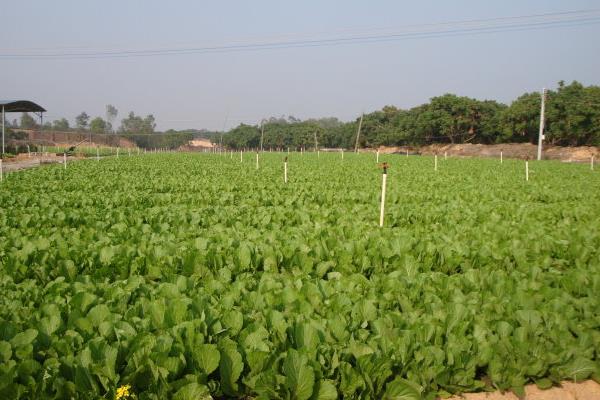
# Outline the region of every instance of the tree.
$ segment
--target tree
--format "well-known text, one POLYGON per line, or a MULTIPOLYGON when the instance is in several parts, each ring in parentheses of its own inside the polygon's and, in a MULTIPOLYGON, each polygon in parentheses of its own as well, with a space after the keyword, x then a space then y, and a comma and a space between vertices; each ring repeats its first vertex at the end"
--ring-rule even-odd
POLYGON ((84 130, 87 128, 89 119, 90 119, 90 117, 85 111, 81 113, 75 118, 76 123, 76 127, 79 129, 84 130))
POLYGON ((154 117, 152 114, 148 115, 144 118, 135 115, 134 112, 130 112, 127 118, 123 119, 121 122, 120 132, 124 133, 135 134, 153 134, 156 126, 154 117))
POLYGON ((524 94, 511 103, 510 106, 503 111, 500 117, 500 121, 502 128, 502 142, 522 142, 537 143, 537 139, 539 126, 540 102, 541 97, 539 92, 534 92, 524 94))
POLYGON ((96 117, 91 121, 90 126, 90 130, 95 133, 102 133, 106 132, 107 123, 100 117, 96 117))
POLYGON ((106 123, 107 121, 106 127, 106 131, 111 133, 112 129, 113 124, 114 126, 114 121, 115 121, 118 114, 118 112, 117 108, 112 105, 108 104, 110 105, 106 105, 106 123))
POLYGON ((61 131, 65 131, 69 130, 69 123, 67 119, 63 118, 59 119, 61 120, 54 120, 52 124, 52 129, 54 130, 61 131))
POLYGON ((25 129, 33 129, 37 127, 37 124, 34 118, 27 113, 26 112, 22 114, 20 124, 20 128, 25 129))
POLYGON ((575 81, 568 85, 561 81, 557 90, 548 92, 547 99, 547 110, 546 115, 547 127, 546 132, 550 143, 564 145, 576 145, 592 144, 600 138, 600 127, 598 123, 600 119, 600 87, 594 86, 585 87, 580 83, 575 81))

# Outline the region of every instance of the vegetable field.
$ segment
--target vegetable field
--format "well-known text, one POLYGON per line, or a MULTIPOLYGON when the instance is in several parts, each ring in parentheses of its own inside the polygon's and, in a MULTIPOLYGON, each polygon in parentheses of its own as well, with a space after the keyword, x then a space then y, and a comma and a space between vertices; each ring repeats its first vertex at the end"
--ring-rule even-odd
POLYGON ((600 379, 600 174, 586 165, 531 161, 529 182, 525 182, 524 161, 439 159, 436 173, 433 158, 382 154, 379 160, 389 162, 385 226, 378 228, 381 176, 373 154, 294 153, 289 156, 287 185, 283 181, 283 154, 264 153, 256 170, 255 153, 238 154, 157 154, 83 161, 11 174, 0 185, 0 398, 87 399, 124 397, 124 386, 137 399, 207 399, 212 398, 277 399, 431 399, 453 393, 499 389, 520 392, 525 383, 534 382, 543 388, 562 380, 600 379))

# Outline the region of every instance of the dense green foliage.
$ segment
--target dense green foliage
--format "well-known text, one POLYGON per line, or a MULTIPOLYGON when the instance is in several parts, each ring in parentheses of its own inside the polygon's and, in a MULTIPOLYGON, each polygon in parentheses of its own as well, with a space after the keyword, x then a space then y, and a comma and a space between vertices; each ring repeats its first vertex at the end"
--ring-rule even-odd
POLYGON ((439 394, 497 388, 519 391, 527 381, 546 386, 563 379, 598 378, 600 349, 600 176, 587 166, 549 162, 531 163, 531 181, 524 182, 522 161, 448 159, 439 163, 439 171, 434 173, 432 158, 385 155, 380 160, 390 162, 386 227, 378 228, 380 172, 372 154, 320 153, 290 154, 288 185, 282 183, 282 154, 263 154, 257 171, 253 153, 244 158, 206 154, 165 154, 86 161, 11 174, 0 186, 0 398, 113 398, 117 387, 128 383, 140 399, 196 399, 213 397, 276 399, 430 399, 439 394))
MULTIPOLYGON (((503 143, 524 142, 537 143, 541 97, 540 93, 533 92, 522 95, 508 106, 494 101, 480 100, 448 94, 432 98, 431 102, 406 110, 387 105, 381 110, 364 115, 359 143, 360 147, 407 145, 425 145, 433 143, 503 143)), ((558 90, 549 90, 547 96, 546 128, 548 143, 558 145, 600 145, 600 86, 585 87, 576 81, 569 85, 559 82, 558 90)), ((358 120, 347 123, 329 119, 302 121, 278 119, 264 123, 264 142, 267 147, 294 148, 315 146, 314 135, 317 134, 319 146, 334 148, 354 148, 358 129, 358 120)), ((223 142, 230 148, 258 148, 261 126, 240 125, 227 133, 223 142)))

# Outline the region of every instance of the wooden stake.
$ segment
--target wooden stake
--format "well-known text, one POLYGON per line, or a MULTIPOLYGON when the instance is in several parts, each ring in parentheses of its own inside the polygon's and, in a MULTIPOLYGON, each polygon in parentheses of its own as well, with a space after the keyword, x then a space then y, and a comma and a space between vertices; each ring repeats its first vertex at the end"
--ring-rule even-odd
POLYGON ((344 149, 341 149, 341 157, 343 161, 344 158, 344 149))
POLYGON ((500 155, 500 162, 502 165, 503 161, 503 153, 501 150, 500 155))
POLYGON ((64 168, 66 171, 67 165, 67 157, 66 152, 63 152, 63 158, 64 168))
POLYGON ((434 159, 434 171, 437 171, 437 154, 435 154, 434 159))
POLYGON ((256 155, 256 168, 258 171, 259 167, 259 154, 257 150, 256 155))
POLYGON ((591 170, 594 170, 594 155, 592 155, 591 158, 590 162, 590 166, 591 170))
POLYGON ((383 227, 384 222, 385 206, 386 188, 387 178, 387 170, 388 166, 385 162, 382 167, 383 167, 382 185, 381 196, 380 214, 379 225, 381 227, 383 227))
POLYGON ((4 181, 3 180, 3 161, 1 157, 0 159, 0 182, 4 181))
POLYGON ((376 155, 376 162, 379 163, 379 150, 377 150, 376 155))
POLYGON ((529 179, 529 170, 528 161, 527 159, 525 163, 525 167, 526 181, 530 180, 529 179))
POLYGON ((97 161, 100 161, 99 154, 99 149, 100 148, 96 147, 96 157, 97 161))
POLYGON ((444 155, 444 159, 447 160, 447 153, 445 150, 444 155))
POLYGON ((240 162, 243 162, 243 150, 240 150, 240 162))
POLYGON ((284 183, 288 184, 287 183, 288 179, 287 174, 287 167, 288 159, 289 158, 285 157, 284 162, 284 183))

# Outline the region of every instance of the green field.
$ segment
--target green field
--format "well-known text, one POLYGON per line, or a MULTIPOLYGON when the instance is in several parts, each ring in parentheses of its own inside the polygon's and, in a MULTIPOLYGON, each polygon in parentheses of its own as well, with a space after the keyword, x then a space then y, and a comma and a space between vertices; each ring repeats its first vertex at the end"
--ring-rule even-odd
POLYGON ((288 184, 283 184, 283 154, 264 153, 257 171, 254 153, 221 156, 217 154, 158 154, 83 161, 12 173, 0 185, 0 398, 115 398, 117 388, 128 384, 139 399, 255 398, 260 399, 421 399, 454 393, 498 389, 519 391, 531 381, 544 388, 562 380, 600 379, 600 173, 585 165, 530 161, 530 181, 525 183, 524 161, 507 160, 439 159, 436 173, 431 157, 380 156, 389 163, 385 227, 378 227, 381 175, 373 154, 323 153, 290 154, 288 184))

